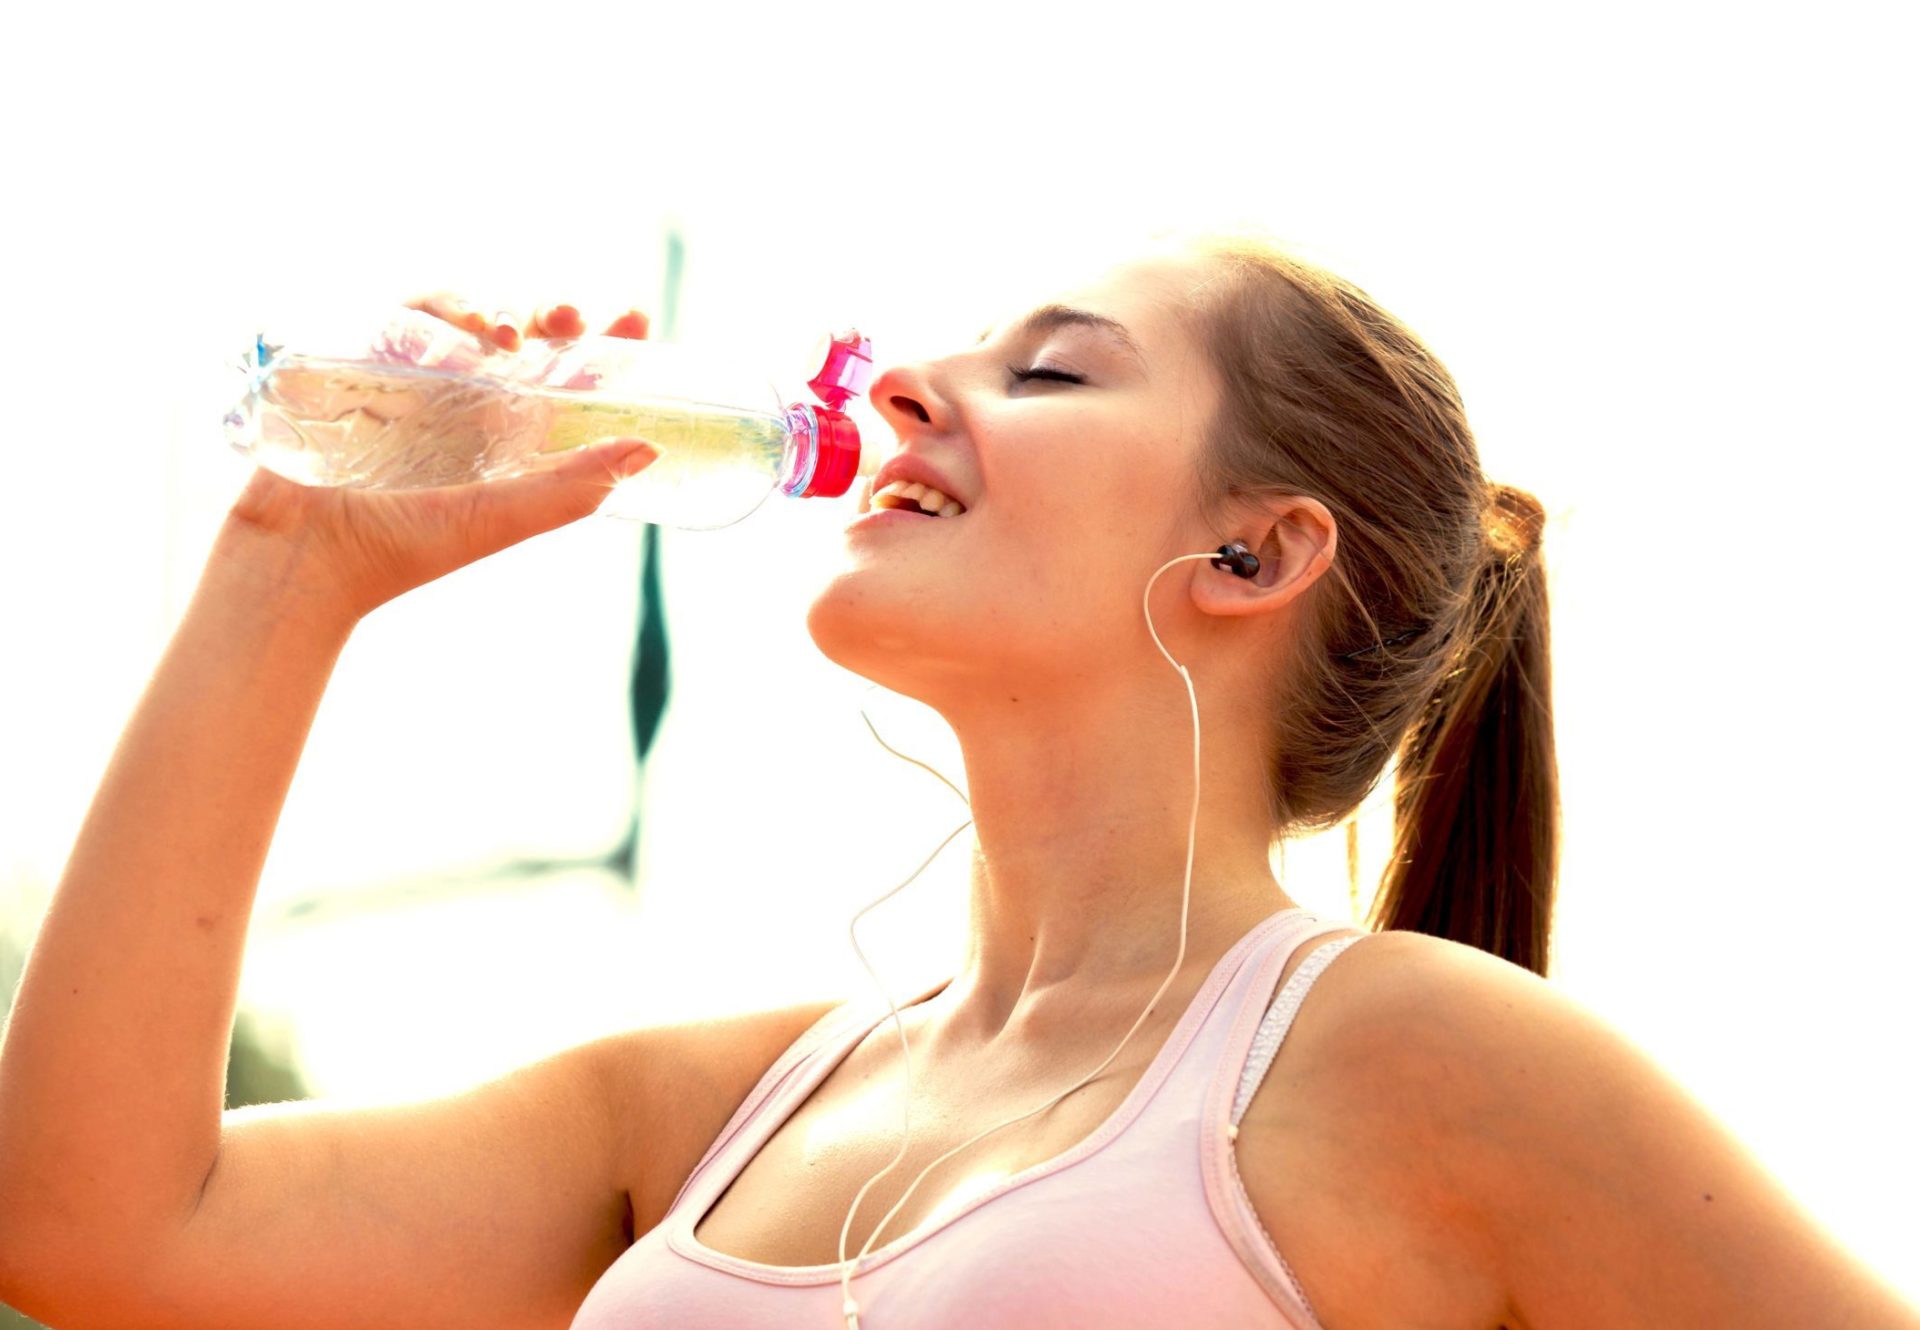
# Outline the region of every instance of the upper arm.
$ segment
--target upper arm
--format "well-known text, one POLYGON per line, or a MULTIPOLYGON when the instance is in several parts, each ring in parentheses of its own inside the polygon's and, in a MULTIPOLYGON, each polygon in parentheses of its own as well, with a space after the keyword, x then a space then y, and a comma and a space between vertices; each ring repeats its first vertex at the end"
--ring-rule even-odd
POLYGON ((1320 983, 1341 985, 1331 1021, 1300 1031, 1329 1074, 1319 1078, 1338 1102, 1320 1105, 1376 1149, 1368 1185, 1395 1190, 1412 1226, 1440 1236, 1496 1290, 1519 1321, 1538 1330, 1713 1325, 1756 1327, 1823 1325, 1920 1326, 1920 1317, 1828 1234, 1703 1106, 1629 1041, 1539 977, 1474 949, 1413 934, 1387 934, 1330 968, 1320 983))
POLYGON ((623 1250, 626 1203, 619 1181, 615 1109, 605 1072, 631 1034, 573 1048, 457 1095, 391 1106, 277 1105, 228 1113, 218 1156, 196 1210, 139 1281, 140 1324, 206 1327, 467 1326, 565 1326, 597 1275, 623 1250))
POLYGON ((595 1280, 647 1225, 645 1197, 672 1191, 773 1059, 833 1004, 813 1003, 714 1021, 644 1028, 576 1047, 459 1094, 392 1106, 273 1105, 226 1114, 218 1156, 194 1213, 135 1267, 118 1251, 66 1253, 58 1263, 75 1274, 51 1285, 58 1300, 40 1309, 60 1324, 294 1330, 344 1327, 461 1328, 567 1326, 595 1280))
POLYGON ((689 1175, 741 1104, 784 1052, 841 1003, 834 1001, 814 1001, 789 1007, 649 1029, 617 1051, 607 1071, 616 1084, 626 1087, 630 1110, 621 1115, 621 1152, 632 1164, 630 1179, 633 1232, 638 1237, 662 1220, 689 1175))

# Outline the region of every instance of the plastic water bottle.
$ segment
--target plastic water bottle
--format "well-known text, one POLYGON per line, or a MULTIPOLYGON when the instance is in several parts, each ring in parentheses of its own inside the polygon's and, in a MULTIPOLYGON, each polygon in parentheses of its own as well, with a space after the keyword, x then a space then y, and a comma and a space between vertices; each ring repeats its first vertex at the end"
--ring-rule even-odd
POLYGON ((661 452, 645 470, 617 484, 598 512, 690 529, 712 529, 739 521, 775 492, 794 497, 839 497, 880 459, 863 466, 858 428, 845 412, 850 400, 864 393, 872 375, 871 341, 852 330, 823 340, 819 369, 808 383, 820 404, 784 403, 771 384, 728 362, 673 344, 604 336, 528 341, 509 354, 426 312, 404 309, 393 315, 374 337, 276 345, 262 332, 242 360, 245 394, 224 422, 229 443, 259 464, 303 485, 399 489, 453 485, 522 474, 547 456, 617 436, 644 439, 661 452))

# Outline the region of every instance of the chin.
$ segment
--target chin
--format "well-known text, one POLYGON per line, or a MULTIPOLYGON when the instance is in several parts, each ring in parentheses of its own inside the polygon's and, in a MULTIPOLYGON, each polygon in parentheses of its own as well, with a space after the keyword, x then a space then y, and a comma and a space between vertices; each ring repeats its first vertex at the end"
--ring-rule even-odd
POLYGON ((867 579, 846 572, 831 579, 813 599, 806 616, 807 630, 820 651, 835 664, 898 692, 903 665, 923 648, 923 629, 907 620, 897 607, 889 612, 884 605, 896 598, 876 595, 877 587, 859 585, 867 579))
POLYGON ((938 706, 938 699, 955 689, 979 685, 982 673, 980 653, 971 649, 950 616, 941 619, 914 612, 928 598, 907 588, 887 587, 869 571, 847 570, 831 579, 814 598, 805 617, 808 631, 818 649, 835 664, 895 692, 938 706))

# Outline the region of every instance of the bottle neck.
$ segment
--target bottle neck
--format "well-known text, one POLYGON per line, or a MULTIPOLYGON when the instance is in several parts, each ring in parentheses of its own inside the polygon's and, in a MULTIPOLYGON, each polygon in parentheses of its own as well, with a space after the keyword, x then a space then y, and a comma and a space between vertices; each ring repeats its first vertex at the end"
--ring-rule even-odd
POLYGON ((845 414, 832 408, 795 403, 787 411, 788 444, 779 483, 782 492, 795 497, 837 497, 846 493, 857 471, 860 457, 860 442, 857 428, 845 414))
POLYGON ((804 496, 814 480, 819 460, 819 427, 814 407, 795 402, 785 413, 788 440, 778 484, 782 493, 792 497, 804 496))

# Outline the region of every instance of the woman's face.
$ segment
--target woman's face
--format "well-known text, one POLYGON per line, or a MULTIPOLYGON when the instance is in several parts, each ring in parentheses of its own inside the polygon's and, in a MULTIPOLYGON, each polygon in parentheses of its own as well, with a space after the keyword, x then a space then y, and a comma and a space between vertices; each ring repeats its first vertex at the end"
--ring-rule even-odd
MULTIPOLYGON (((935 360, 890 368, 876 378, 868 395, 900 439, 845 535, 846 563, 812 603, 808 629, 827 656, 855 672, 938 707, 972 690, 1083 687, 1111 675, 1111 662, 1151 646, 1141 614, 1141 593, 1150 575, 1165 559, 1221 543, 1187 507, 1193 468, 1219 393, 1217 377, 1180 316, 1209 274, 1194 257, 1168 256, 1132 261, 1030 308, 1012 310, 976 345, 935 360), (965 510, 950 517, 884 511, 888 479, 901 472, 931 483, 965 510)), ((1165 585, 1156 588, 1156 625, 1167 635, 1160 607, 1173 603, 1165 585)))

